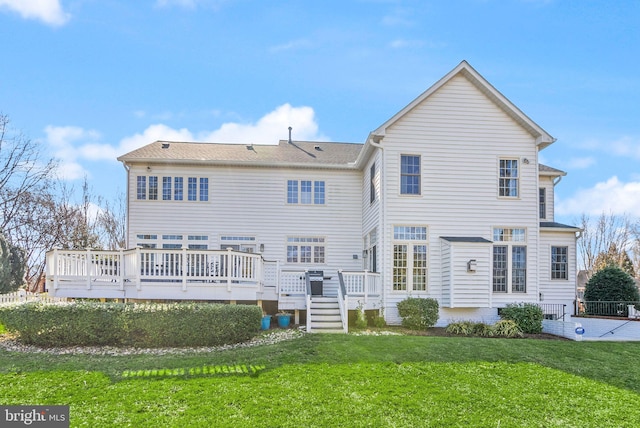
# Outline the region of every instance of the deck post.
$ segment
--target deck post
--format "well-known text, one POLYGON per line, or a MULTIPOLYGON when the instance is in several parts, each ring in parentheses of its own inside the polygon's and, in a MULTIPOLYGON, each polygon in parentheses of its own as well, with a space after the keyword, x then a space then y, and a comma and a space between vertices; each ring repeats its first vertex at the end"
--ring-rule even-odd
POLYGON ((187 291, 187 249, 183 245, 182 250, 182 261, 181 265, 182 269, 182 291, 187 291))
POLYGON ((227 291, 231 293, 231 278, 233 270, 231 265, 233 256, 232 253, 232 247, 228 247, 226 256, 227 260, 226 265, 225 263, 226 268, 227 284, 227 291))
POLYGON ((117 268, 118 266, 118 279, 120 283, 120 290, 124 292, 124 253, 123 249, 120 249, 119 252, 117 268))
POLYGON ((58 260, 58 249, 54 247, 54 251, 53 258, 54 258, 53 267, 54 290, 57 290, 59 286, 59 277, 58 273, 59 269, 58 260))
POLYGON ((87 290, 91 290, 91 269, 90 271, 91 265, 91 250, 87 248, 86 250, 85 265, 85 272, 87 276, 87 287, 86 285, 87 290))
POLYGON ((300 323, 300 313, 299 309, 295 309, 294 312, 294 323, 295 325, 299 325, 300 323))
POLYGON ((368 271, 366 268, 364 271, 364 279, 363 283, 364 289, 364 299, 365 307, 368 302, 368 296, 369 278, 368 271))
POLYGON ((144 264, 141 259, 141 249, 139 246, 135 248, 136 259, 138 264, 139 264, 138 268, 136 270, 136 289, 139 290, 141 289, 141 271, 144 265, 144 264))

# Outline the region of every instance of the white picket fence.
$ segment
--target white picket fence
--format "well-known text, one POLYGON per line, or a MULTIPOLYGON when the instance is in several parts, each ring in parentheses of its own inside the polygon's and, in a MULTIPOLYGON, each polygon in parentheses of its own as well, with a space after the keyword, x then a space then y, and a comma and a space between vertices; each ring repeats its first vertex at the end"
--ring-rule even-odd
POLYGON ((68 299, 62 298, 51 297, 44 293, 35 293, 27 292, 24 290, 20 290, 15 292, 6 294, 0 294, 0 304, 5 304, 36 301, 49 303, 65 301, 68 299))

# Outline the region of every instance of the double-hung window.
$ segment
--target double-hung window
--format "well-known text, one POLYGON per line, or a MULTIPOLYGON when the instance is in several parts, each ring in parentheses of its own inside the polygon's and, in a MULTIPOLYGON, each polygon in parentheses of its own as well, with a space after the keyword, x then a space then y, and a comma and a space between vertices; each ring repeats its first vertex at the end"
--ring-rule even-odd
POLYGON ((165 176, 162 180, 163 181, 162 194, 162 199, 165 200, 171 200, 172 194, 172 178, 170 177, 165 176))
POLYGON ((519 174, 518 159, 499 159, 499 196, 504 197, 519 197, 519 174))
POLYGON ((420 165, 421 157, 417 155, 401 155, 401 165, 400 188, 400 193, 408 195, 419 195, 421 191, 421 179, 420 181, 421 170, 420 165))
POLYGON ((568 280, 568 247, 563 247, 551 246, 551 279, 555 279, 568 280))
POLYGON ((287 204, 302 204, 307 205, 311 204, 318 205, 325 205, 325 181, 300 180, 287 180, 287 204))
POLYGON ((287 240, 287 263, 325 264, 325 238, 321 237, 289 237, 287 240))
POLYGON ((394 226, 393 251, 393 291, 427 291, 428 264, 427 228, 424 226, 394 226))
POLYGON ((527 261, 526 232, 525 228, 493 228, 493 235, 493 274, 492 278, 493 286, 493 292, 498 293, 526 293, 527 261))
POLYGON ((137 176, 137 199, 140 200, 145 200, 146 198, 146 176, 137 176))
POLYGON ((156 176, 150 176, 148 177, 149 181, 149 188, 148 190, 149 200, 158 200, 158 177, 156 176))
POLYGON ((370 190, 369 188, 370 196, 370 203, 373 203, 376 199, 376 195, 377 191, 376 186, 376 168, 375 163, 373 163, 370 169, 370 190))
POLYGON ((539 218, 542 219, 546 219, 546 188, 539 188, 539 218))
POLYGON ((174 180, 174 200, 178 201, 182 201, 183 199, 183 177, 175 177, 174 180))

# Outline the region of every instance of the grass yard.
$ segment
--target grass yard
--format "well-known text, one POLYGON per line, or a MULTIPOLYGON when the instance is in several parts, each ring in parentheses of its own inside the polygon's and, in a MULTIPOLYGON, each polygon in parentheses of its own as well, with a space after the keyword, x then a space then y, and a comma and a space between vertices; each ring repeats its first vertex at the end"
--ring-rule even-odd
POLYGON ((151 355, 110 356, 29 354, 0 351, 0 404, 69 404, 71 408, 71 426, 145 426, 206 427, 218 426, 263 427, 336 426, 459 427, 618 427, 637 426, 640 419, 640 343, 590 342, 401 336, 307 335, 302 338, 277 344, 212 353, 155 356, 151 355))

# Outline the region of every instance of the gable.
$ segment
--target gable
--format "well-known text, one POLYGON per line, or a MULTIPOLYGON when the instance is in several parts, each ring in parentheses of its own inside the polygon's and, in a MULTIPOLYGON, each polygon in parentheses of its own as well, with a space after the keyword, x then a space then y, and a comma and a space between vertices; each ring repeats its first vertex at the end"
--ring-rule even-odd
MULTIPOLYGON (((443 89, 447 89, 452 101, 458 101, 457 107, 463 111, 465 106, 469 113, 473 113, 473 107, 482 108, 491 105, 493 110, 502 112, 502 115, 520 127, 534 139, 540 150, 556 140, 534 122, 498 91, 464 60, 454 69, 410 103, 403 109, 374 131, 372 135, 374 140, 385 135, 389 129, 416 109, 427 102, 442 95, 443 89), (483 97, 477 97, 479 93, 483 97)), ((470 116, 469 123, 473 124, 474 117, 470 116)), ((447 107, 443 106, 443 112, 447 107)))

